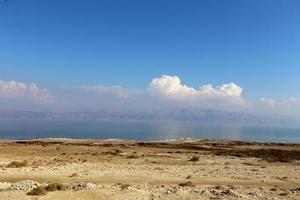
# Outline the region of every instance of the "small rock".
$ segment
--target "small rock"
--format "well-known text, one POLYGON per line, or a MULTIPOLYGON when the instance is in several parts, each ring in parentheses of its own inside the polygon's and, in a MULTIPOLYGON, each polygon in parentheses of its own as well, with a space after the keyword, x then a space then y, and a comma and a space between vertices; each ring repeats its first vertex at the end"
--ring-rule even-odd
POLYGON ((76 191, 83 190, 88 190, 97 188, 97 185, 93 183, 76 183, 71 185, 71 189, 76 191))

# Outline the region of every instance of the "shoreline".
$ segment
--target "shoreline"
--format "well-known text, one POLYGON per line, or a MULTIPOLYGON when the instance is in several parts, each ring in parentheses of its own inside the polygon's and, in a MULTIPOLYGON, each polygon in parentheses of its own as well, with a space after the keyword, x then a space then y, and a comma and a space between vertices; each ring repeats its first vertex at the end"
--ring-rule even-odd
POLYGON ((185 137, 162 139, 155 140, 139 139, 131 139, 109 138, 105 139, 91 138, 83 138, 61 137, 47 137, 45 138, 39 138, 17 139, 10 139, 0 138, 0 142, 5 141, 11 142, 24 141, 64 141, 85 142, 190 142, 205 141, 226 142, 246 142, 250 143, 271 144, 279 144, 296 145, 300 145, 300 140, 299 142, 295 141, 287 141, 281 140, 283 141, 265 140, 250 140, 236 139, 214 138, 195 138, 185 137))

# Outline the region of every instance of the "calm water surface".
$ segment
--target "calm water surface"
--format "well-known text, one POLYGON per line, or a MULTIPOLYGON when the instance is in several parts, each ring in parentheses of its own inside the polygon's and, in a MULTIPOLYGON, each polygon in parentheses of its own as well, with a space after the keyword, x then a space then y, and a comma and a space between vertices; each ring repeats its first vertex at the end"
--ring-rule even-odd
POLYGON ((300 143, 300 128, 273 127, 232 125, 217 125, 219 124, 209 125, 204 123, 188 122, 160 121, 151 121, 149 122, 143 121, 76 121, 72 120, 64 121, 26 120, 0 120, 0 139, 21 139, 44 138, 53 137, 76 138, 84 138, 105 139, 114 138, 125 139, 148 140, 170 139, 187 137, 198 138, 246 140, 265 141, 283 141, 300 143))

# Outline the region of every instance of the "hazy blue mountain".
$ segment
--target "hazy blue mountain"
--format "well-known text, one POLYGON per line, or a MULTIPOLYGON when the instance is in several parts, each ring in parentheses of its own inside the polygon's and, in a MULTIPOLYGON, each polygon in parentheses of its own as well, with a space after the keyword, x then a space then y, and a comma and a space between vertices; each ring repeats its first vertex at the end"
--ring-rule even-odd
POLYGON ((61 113, 55 112, 40 112, 32 111, 10 110, 0 110, 0 119, 5 120, 19 120, 23 119, 30 120, 28 119, 37 120, 175 120, 175 121, 217 123, 229 123, 233 124, 235 123, 264 125, 268 124, 281 125, 289 125, 298 123, 296 120, 289 119, 278 116, 261 116, 240 112, 235 112, 206 109, 188 108, 183 109, 161 110, 150 111, 148 112, 140 112, 128 110, 108 110, 88 111, 66 112, 61 113))

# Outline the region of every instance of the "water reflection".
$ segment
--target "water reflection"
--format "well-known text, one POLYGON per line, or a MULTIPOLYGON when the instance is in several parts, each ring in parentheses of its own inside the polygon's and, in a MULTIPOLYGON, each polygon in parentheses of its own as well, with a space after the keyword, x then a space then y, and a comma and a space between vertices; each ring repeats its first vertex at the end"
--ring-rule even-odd
POLYGON ((195 138, 208 138, 223 139, 246 140, 280 141, 300 142, 300 129, 293 128, 275 127, 250 126, 230 125, 185 122, 163 121, 70 121, 51 121, 37 120, 33 121, 15 120, 4 120, 0 122, 0 138, 11 139, 22 139, 39 138, 54 137, 77 138, 89 138, 102 139, 113 138, 126 139, 149 140, 170 139, 186 137, 195 138))

